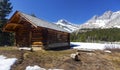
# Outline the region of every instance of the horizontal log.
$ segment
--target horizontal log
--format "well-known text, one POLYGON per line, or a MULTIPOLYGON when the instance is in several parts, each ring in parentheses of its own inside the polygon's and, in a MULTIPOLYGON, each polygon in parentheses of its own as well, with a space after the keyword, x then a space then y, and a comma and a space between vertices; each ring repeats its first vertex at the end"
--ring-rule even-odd
POLYGON ((32 42, 32 45, 43 45, 43 43, 41 42, 34 41, 36 42, 32 42))

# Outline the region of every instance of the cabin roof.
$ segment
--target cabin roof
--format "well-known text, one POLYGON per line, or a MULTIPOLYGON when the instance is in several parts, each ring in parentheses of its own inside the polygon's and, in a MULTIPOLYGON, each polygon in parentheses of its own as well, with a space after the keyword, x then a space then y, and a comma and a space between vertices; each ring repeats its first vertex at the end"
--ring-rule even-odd
POLYGON ((48 28, 59 31, 60 31, 69 33, 71 33, 66 30, 53 23, 48 22, 44 20, 37 18, 27 14, 17 11, 20 15, 32 24, 36 27, 38 26, 48 28))

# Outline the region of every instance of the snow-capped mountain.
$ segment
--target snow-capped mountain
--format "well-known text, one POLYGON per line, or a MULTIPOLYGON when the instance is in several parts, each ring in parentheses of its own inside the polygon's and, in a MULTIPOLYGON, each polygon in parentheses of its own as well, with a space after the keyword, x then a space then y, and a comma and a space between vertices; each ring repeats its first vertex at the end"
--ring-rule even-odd
POLYGON ((111 28, 115 27, 120 28, 120 11, 114 12, 110 11, 106 11, 103 15, 99 16, 96 15, 94 16, 89 20, 85 23, 81 25, 80 24, 80 28, 111 28))
POLYGON ((68 20, 62 20, 64 19, 57 21, 59 22, 54 23, 66 30, 70 32, 71 32, 81 29, 88 28, 92 28, 90 29, 95 28, 120 28, 120 11, 115 12, 109 11, 104 12, 106 13, 102 13, 104 14, 100 16, 96 15, 91 18, 91 19, 84 23, 80 25, 79 26, 67 21, 68 20))
POLYGON ((67 21, 68 20, 65 20, 61 19, 60 21, 59 19, 57 23, 54 23, 66 30, 70 32, 72 32, 78 29, 79 27, 79 26, 67 21))

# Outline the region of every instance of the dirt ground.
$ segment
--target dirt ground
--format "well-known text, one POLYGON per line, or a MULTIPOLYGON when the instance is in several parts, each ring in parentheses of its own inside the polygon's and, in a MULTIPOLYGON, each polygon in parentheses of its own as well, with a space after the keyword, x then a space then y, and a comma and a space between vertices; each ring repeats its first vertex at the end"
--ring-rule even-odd
POLYGON ((79 51, 80 55, 79 57, 80 61, 74 61, 70 56, 71 53, 76 53, 77 50, 70 49, 66 50, 56 51, 53 50, 45 51, 44 50, 31 52, 29 51, 21 51, 17 50, 14 48, 7 48, 9 47, 3 48, 4 47, 0 48, 0 55, 4 55, 8 57, 14 57, 18 59, 14 65, 12 66, 11 70, 25 70, 26 67, 30 65, 30 66, 37 65, 44 68, 49 69, 50 67, 50 69, 54 68, 52 69, 58 68, 56 69, 72 70, 120 70, 120 53, 118 52, 107 53, 102 51, 96 50, 98 51, 90 52, 80 52, 79 51))

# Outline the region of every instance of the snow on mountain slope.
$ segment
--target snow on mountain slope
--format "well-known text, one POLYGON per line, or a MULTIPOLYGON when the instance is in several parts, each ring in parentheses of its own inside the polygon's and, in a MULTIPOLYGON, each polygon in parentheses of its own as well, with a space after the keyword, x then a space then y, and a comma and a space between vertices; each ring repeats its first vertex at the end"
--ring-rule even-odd
POLYGON ((70 32, 72 32, 78 29, 80 27, 78 25, 72 24, 73 23, 66 21, 68 20, 59 20, 56 24, 66 30, 70 32))
POLYGON ((84 23, 80 25, 79 26, 71 23, 65 20, 59 20, 56 24, 66 30, 70 32, 71 32, 81 29, 88 28, 92 29, 93 28, 120 28, 120 11, 113 12, 111 11, 105 11, 107 12, 103 13, 104 14, 100 16, 96 15, 91 18, 91 19, 84 23))
POLYGON ((120 28, 120 11, 116 11, 118 12, 114 12, 111 17, 111 21, 108 22, 105 27, 110 28, 111 28, 115 27, 120 28))
POLYGON ((106 11, 103 15, 99 16, 94 16, 89 20, 85 23, 81 25, 80 24, 80 28, 107 28, 120 27, 120 11, 114 12, 110 11, 106 11))

